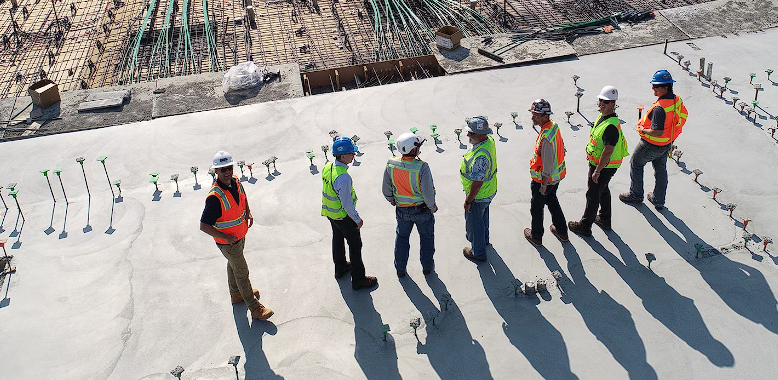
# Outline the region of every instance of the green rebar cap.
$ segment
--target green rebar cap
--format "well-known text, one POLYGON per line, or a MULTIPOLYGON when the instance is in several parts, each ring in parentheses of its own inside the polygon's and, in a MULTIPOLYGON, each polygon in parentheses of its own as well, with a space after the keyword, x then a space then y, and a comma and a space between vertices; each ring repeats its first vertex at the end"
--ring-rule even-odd
POLYGON ((316 156, 315 155, 313 152, 307 152, 306 155, 307 158, 312 159, 316 156))
POLYGON ((430 126, 431 130, 434 132, 436 131, 437 127, 438 126, 433 124, 431 125, 430 126))
POLYGON ((418 130, 418 128, 416 127, 412 127, 411 126, 410 131, 415 134, 418 130))
POLYGON ((437 141, 439 136, 440 136, 439 134, 435 133, 433 133, 432 135, 431 133, 431 137, 435 140, 437 141))
POLYGON ((388 324, 384 324, 382 327, 382 330, 384 334, 385 334, 390 331, 391 331, 390 326, 388 324))
POLYGON ((53 171, 55 174, 59 176, 63 170, 62 168, 58 167, 53 170, 53 171))
POLYGON ((104 163, 107 158, 107 156, 101 156, 97 158, 97 161, 101 161, 99 162, 104 163))
POLYGON ((119 179, 114 181, 113 180, 113 184, 118 188, 120 188, 121 182, 121 180, 119 179))
POLYGON ((40 170, 40 171, 43 175, 47 177, 49 170, 50 169, 42 169, 44 170, 40 170))
POLYGON ((19 191, 20 190, 13 189, 10 191, 10 195, 14 198, 16 198, 19 191))
POLYGON ((387 142, 389 146, 393 146, 395 143, 396 142, 392 139, 389 139, 387 142))

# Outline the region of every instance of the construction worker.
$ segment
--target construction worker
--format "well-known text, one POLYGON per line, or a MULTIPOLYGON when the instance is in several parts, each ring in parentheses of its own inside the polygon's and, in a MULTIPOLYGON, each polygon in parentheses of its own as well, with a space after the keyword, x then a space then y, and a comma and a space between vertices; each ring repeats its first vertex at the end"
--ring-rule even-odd
POLYGON ((410 132, 402 134, 398 139, 396 145, 403 157, 389 159, 384 173, 382 191, 384 196, 395 208, 397 224, 394 253, 395 257, 394 264, 399 278, 405 277, 410 248, 409 236, 415 224, 420 237, 420 259, 424 275, 432 273, 434 269, 434 263, 433 256, 435 251, 434 238, 434 231, 435 219, 433 214, 438 210, 435 201, 435 191, 431 171, 428 164, 418 158, 421 147, 425 140, 410 132))
POLYGON ((615 112, 616 102, 618 98, 618 90, 612 86, 605 86, 598 97, 598 106, 600 113, 590 131, 590 140, 586 147, 586 154, 589 162, 588 181, 588 189, 586 195, 586 205, 581 221, 569 221, 568 226, 570 231, 586 236, 592 236, 591 225, 596 224, 605 230, 611 230, 611 194, 608 186, 625 156, 629 155, 627 144, 620 126, 620 120, 615 112))
POLYGON ((365 275, 365 270, 361 255, 362 242, 360 232, 364 222, 356 210, 357 197, 352 185, 352 179, 348 172, 348 164, 354 161, 358 148, 349 137, 339 137, 333 142, 332 151, 335 158, 334 162, 327 162, 322 171, 322 179, 323 183, 321 215, 329 219, 333 233, 332 244, 333 261, 335 266, 335 278, 340 278, 351 270, 352 289, 357 290, 363 288, 374 288, 378 283, 375 277, 365 275), (350 261, 346 260, 344 240, 349 244, 349 251, 350 261))
POLYGON ((463 255, 469 260, 482 262, 487 260, 486 247, 489 243, 489 206, 497 191, 497 161, 495 141, 490 135, 492 131, 485 116, 476 116, 468 119, 465 128, 469 141, 473 146, 464 156, 460 168, 460 177, 463 188, 466 195, 464 203, 466 230, 466 236, 472 246, 463 248, 463 255))
POLYGON ((530 161, 531 189, 531 228, 524 228, 524 236, 531 243, 536 246, 542 245, 544 208, 547 205, 552 217, 552 224, 549 229, 558 239, 564 242, 568 242, 567 224, 556 194, 559 183, 566 175, 564 143, 558 125, 549 118, 553 114, 549 102, 543 99, 537 99, 532 105, 530 109, 533 125, 539 126, 541 129, 536 140, 533 157, 530 161))
POLYGON ((654 94, 659 99, 649 107, 646 113, 637 123, 637 131, 641 139, 631 156, 631 184, 629 192, 623 193, 619 195, 620 200, 627 203, 639 203, 643 201, 643 180, 644 166, 650 161, 655 171, 655 184, 654 191, 647 194, 647 199, 659 210, 664 208, 668 181, 666 165, 668 156, 672 153, 673 143, 680 134, 688 116, 687 110, 680 98, 673 93, 673 78, 667 70, 659 70, 654 74, 651 82, 654 94))
POLYGON ((249 276, 249 270, 244 256, 245 238, 248 230, 253 224, 253 218, 244 189, 237 176, 233 175, 233 157, 225 151, 218 151, 213 159, 213 167, 217 175, 212 187, 206 199, 205 208, 201 217, 200 230, 213 237, 218 247, 228 261, 227 270, 228 287, 233 304, 245 301, 253 319, 265 320, 271 317, 274 313, 272 309, 266 307, 259 302, 259 291, 252 288, 249 276))

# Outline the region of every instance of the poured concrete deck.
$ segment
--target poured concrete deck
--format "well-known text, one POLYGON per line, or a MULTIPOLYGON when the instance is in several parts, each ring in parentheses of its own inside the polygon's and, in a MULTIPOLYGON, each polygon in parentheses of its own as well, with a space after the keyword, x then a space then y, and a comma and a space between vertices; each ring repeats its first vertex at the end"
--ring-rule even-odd
MULTIPOLYGON (((17 211, 6 189, 1 190, 9 207, 1 226, 18 272, 5 278, 0 305, 0 365, 4 379, 168 379, 174 366, 184 366, 183 379, 230 379, 236 376, 227 359, 240 354, 239 378, 260 379, 580 378, 689 379, 772 378, 778 369, 772 348, 778 346, 777 253, 761 251, 760 238, 778 235, 778 144, 767 129, 775 124, 778 84, 766 80, 764 71, 778 59, 774 46, 778 29, 751 34, 693 40, 699 51, 680 41, 669 46, 695 63, 702 56, 715 63, 714 79, 732 76, 729 88, 748 101, 753 94, 749 72, 764 86, 755 124, 733 109, 730 92, 721 98, 662 53, 662 45, 585 56, 569 61, 487 71, 171 117, 101 129, 1 143, 0 184, 18 181, 19 201, 26 219, 19 237, 14 234, 17 211), (563 245, 547 233, 544 248, 535 249, 520 234, 530 224, 528 162, 536 135, 526 110, 535 98, 549 99, 566 143, 568 175, 560 187, 560 201, 569 221, 581 217, 586 187, 587 120, 596 118, 596 95, 604 84, 620 89, 619 112, 630 147, 636 146, 636 106, 651 104, 650 76, 659 68, 668 68, 679 82, 674 86, 689 108, 690 118, 677 145, 685 152, 679 165, 669 162, 670 184, 666 211, 658 212, 648 205, 628 206, 614 199, 614 232, 595 231, 593 239, 574 236, 563 245), (436 274, 424 277, 417 261, 418 244, 413 234, 408 278, 397 280, 393 266, 394 211, 380 194, 381 175, 389 154, 383 131, 403 132, 414 126, 427 135, 435 123, 442 140, 437 149, 428 141, 422 156, 432 167, 440 209, 436 216, 436 274), (198 225, 207 189, 196 189, 190 166, 199 165, 198 183, 207 188, 209 160, 218 149, 227 149, 239 160, 255 161, 254 177, 244 182, 256 221, 248 235, 246 253, 254 286, 262 291, 262 302, 276 310, 270 322, 251 322, 245 306, 229 304, 223 257, 198 225), (377 290, 352 292, 348 280, 334 281, 328 222, 319 215, 320 172, 326 160, 317 147, 330 143, 329 130, 361 137, 359 164, 351 168, 363 218, 364 258, 368 274, 379 277, 377 290), (477 265, 462 258, 464 224, 458 166, 465 149, 452 132, 475 113, 503 123, 498 144, 499 190, 491 208, 492 244, 488 263, 477 265), (532 281, 549 279, 549 291, 538 296, 514 296, 513 280, 532 281), (63 166, 63 183, 71 204, 66 207, 59 183, 52 176, 56 208, 40 169, 63 166), (113 204, 103 167, 95 158, 104 154, 110 179, 122 179, 122 202, 113 204), (566 123, 564 111, 575 111, 573 74, 584 92, 579 113, 566 123), (753 219, 747 229, 757 235, 746 250, 743 246, 741 216, 753 219), (713 186, 724 190, 716 199, 737 204, 733 219, 711 196, 713 186), (92 199, 90 203, 75 157, 83 156, 92 199), (276 173, 269 175, 260 162, 273 154, 279 158, 276 173), (161 172, 160 195, 148 181, 152 172, 161 172), (437 299, 449 292, 454 303, 442 311, 437 299), (415 337, 408 320, 419 317, 425 320, 415 337), (180 173, 180 197, 168 176, 180 173), (318 151, 312 168, 304 152, 309 148, 318 151), (695 259, 694 243, 704 244, 703 259, 695 259), (651 252, 658 258, 648 271, 644 254, 651 252), (552 279, 554 269, 564 274, 557 288, 552 279), (386 343, 382 338, 381 325, 392 327, 386 343), (697 184, 690 171, 703 170, 697 184), (509 113, 519 112, 515 125, 509 113)), ((614 195, 629 188, 629 169, 620 168, 610 185, 614 195)), ((646 168, 646 183, 650 191, 652 168, 646 168)))

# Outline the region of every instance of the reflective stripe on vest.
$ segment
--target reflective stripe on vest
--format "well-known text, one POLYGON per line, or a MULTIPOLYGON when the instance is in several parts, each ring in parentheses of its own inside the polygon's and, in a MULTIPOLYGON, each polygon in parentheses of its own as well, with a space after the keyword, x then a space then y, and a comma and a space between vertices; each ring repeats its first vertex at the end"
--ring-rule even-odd
POLYGON ((602 119, 602 115, 599 115, 594 127, 590 130, 590 141, 586 147, 587 158, 592 165, 597 166, 600 162, 604 148, 603 136, 609 125, 613 125, 618 129, 619 135, 618 140, 610 157, 610 162, 604 167, 609 168, 617 168, 622 164, 623 158, 629 155, 626 141, 623 136, 623 132, 620 126, 620 121, 618 117, 614 116, 607 119, 602 119))
POLYGON ((423 161, 416 159, 412 161, 407 161, 395 158, 391 158, 386 164, 391 170, 391 175, 393 186, 393 193, 397 205, 401 207, 415 206, 423 203, 424 199, 421 190, 420 178, 419 174, 423 164, 423 161))
MULTIPOLYGON (((322 180, 323 184, 322 195, 322 206, 321 215, 326 216, 332 219, 343 219, 348 215, 347 211, 342 207, 342 203, 337 193, 334 188, 334 183, 340 175, 347 173, 347 167, 334 165, 331 161, 324 166, 322 173, 322 180)), ((357 197, 352 185, 351 190, 351 194, 355 207, 357 202, 357 197)))
POLYGON ((688 112, 680 97, 676 95, 674 99, 660 99, 655 102, 638 122, 638 132, 641 138, 654 145, 667 145, 676 140, 678 136, 682 133, 682 129, 685 124, 688 117, 688 112), (663 132, 661 136, 650 136, 642 133, 642 129, 651 129, 651 121, 648 117, 653 111, 654 107, 662 107, 666 114, 663 132))
POLYGON ((542 166, 541 145, 543 138, 547 138, 556 153, 555 164, 550 177, 550 181, 558 181, 564 178, 566 174, 564 143, 558 125, 552 121, 548 122, 553 124, 551 127, 542 129, 537 138, 536 142, 534 155, 530 162, 530 172, 532 179, 536 182, 542 183, 542 166))
MULTIPOLYGON (((222 210, 221 216, 217 220, 213 227, 226 234, 234 236, 240 239, 244 238, 248 230, 248 224, 246 220, 247 213, 246 208, 247 201, 244 189, 238 177, 232 177, 236 182, 239 201, 236 201, 232 193, 223 191, 215 181, 208 195, 209 196, 214 195, 219 199, 222 210)), ((224 244, 230 244, 225 240, 214 237, 215 243, 224 244)))
POLYGON ((466 153, 460 166, 460 178, 464 192, 469 193, 473 180, 472 166, 474 161, 481 156, 485 156, 489 163, 489 172, 483 180, 483 184, 475 198, 480 199, 488 198, 495 194, 497 190, 497 179, 496 174, 497 170, 496 153, 496 147, 495 142, 492 136, 488 136, 484 143, 477 148, 466 153))

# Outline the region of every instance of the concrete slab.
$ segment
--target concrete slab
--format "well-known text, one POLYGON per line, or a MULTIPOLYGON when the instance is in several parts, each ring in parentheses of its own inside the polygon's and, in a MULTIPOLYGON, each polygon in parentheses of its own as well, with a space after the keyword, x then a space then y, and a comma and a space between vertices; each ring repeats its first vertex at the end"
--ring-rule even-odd
MULTIPOLYGON (((695 40, 698 51, 681 41, 669 47, 694 61, 702 55, 717 64, 714 78, 733 77, 722 100, 655 46, 583 56, 575 60, 486 71, 170 117, 108 128, 1 143, 0 183, 18 182, 19 202, 26 218, 23 226, 6 189, 1 190, 12 209, 2 215, 0 238, 7 238, 17 269, 0 289, 0 362, 4 378, 170 379, 169 371, 180 364, 187 378, 228 379, 236 376, 227 359, 241 354, 238 379, 515 378, 642 378, 770 379, 778 368, 771 347, 778 347, 778 255, 772 245, 763 253, 760 238, 778 235, 778 142, 766 131, 778 100, 778 90, 761 71, 778 60, 778 52, 762 48, 778 38, 778 29, 733 37, 695 40), (636 146, 636 106, 654 101, 648 79, 660 67, 670 70, 691 117, 677 145, 685 152, 679 164, 668 163, 670 183, 666 210, 659 212, 645 204, 630 207, 614 199, 614 232, 595 230, 593 239, 574 236, 564 245, 547 233, 539 250, 524 240, 520 231, 530 223, 528 166, 536 136, 526 109, 538 96, 550 100, 567 148, 567 173, 558 195, 569 221, 583 212, 588 170, 583 150, 589 138, 587 122, 596 116, 596 95, 604 84, 620 89, 619 113, 630 148, 636 146), (267 175, 260 166, 244 183, 256 220, 247 237, 246 254, 254 286, 262 291, 262 302, 276 310, 270 322, 251 322, 244 305, 230 305, 224 271, 225 259, 198 226, 210 176, 204 173, 214 152, 225 148, 238 159, 259 162, 272 155, 279 157, 277 171, 267 175), (394 211, 379 192, 388 152, 384 130, 400 133, 414 127, 427 134, 435 123, 442 139, 437 148, 428 141, 421 156, 432 166, 440 209, 436 215, 436 275, 422 276, 414 234, 407 278, 397 281, 393 265, 394 211), (324 155, 318 150, 311 168, 304 150, 331 143, 328 131, 361 136, 359 162, 350 168, 365 224, 361 231, 367 272, 380 278, 378 290, 352 292, 348 280, 334 281, 328 221, 319 216, 324 155), (476 265, 463 258, 463 198, 457 169, 468 146, 460 144, 452 131, 475 113, 504 124, 498 137, 499 191, 491 207, 491 242, 488 263, 476 265), (755 123, 731 107, 731 96, 749 97, 751 71, 764 86, 755 123), (549 291, 536 296, 515 296, 513 281, 549 280, 549 291), (65 167, 61 177, 70 203, 66 207, 60 183, 53 181, 56 206, 40 168, 65 167), (122 179, 122 200, 114 200, 102 165, 94 159, 104 154, 110 180, 122 179), (575 109, 573 73, 584 92, 580 111, 566 124, 564 113, 575 109), (151 172, 180 175, 179 184, 161 179, 159 194, 148 181, 151 172), (76 157, 83 156, 92 198, 88 198, 76 157), (745 248, 741 217, 752 218, 747 230, 757 235, 745 248), (408 322, 413 318, 423 319, 416 336, 408 322), (447 292, 454 299, 447 309, 438 302, 447 292), (722 207, 730 202, 737 203, 732 219, 722 207), (704 244, 703 259, 695 259, 695 244, 704 244), (198 187, 188 168, 199 165, 198 187), (383 342, 382 324, 392 327, 387 342, 383 342), (645 253, 658 257, 648 271, 645 253), (725 190, 713 201, 711 191, 715 186, 725 190), (704 172, 695 183, 691 171, 700 168, 704 172), (560 271, 559 287, 554 281, 552 271, 560 271), (509 113, 519 112, 515 125, 509 113)), ((610 183, 613 196, 629 188, 629 170, 625 164, 610 183)), ((651 167, 646 169, 647 190, 653 183, 651 167)))
POLYGON ((478 53, 477 49, 482 48, 489 51, 493 51, 498 48, 506 46, 514 41, 511 34, 493 35, 493 43, 487 46, 482 43, 483 36, 466 38, 461 40, 461 46, 451 51, 439 48, 433 43, 431 44, 432 50, 440 65, 449 74, 453 74, 514 65, 536 61, 572 56, 576 54, 575 50, 566 42, 562 41, 531 40, 522 43, 500 55, 504 62, 499 62, 478 53))
POLYGON ((610 33, 603 33, 591 35, 584 35, 576 38, 570 42, 572 46, 579 56, 584 55, 631 48, 656 44, 664 43, 666 38, 670 41, 677 41, 689 39, 689 36, 685 34, 660 13, 656 13, 655 18, 636 23, 619 23, 619 29, 615 29, 610 33))
POLYGON ((692 38, 697 38, 741 33, 760 30, 778 26, 778 4, 771 0, 750 0, 746 1, 728 0, 717 0, 711 2, 683 7, 658 11, 683 32, 692 38))

